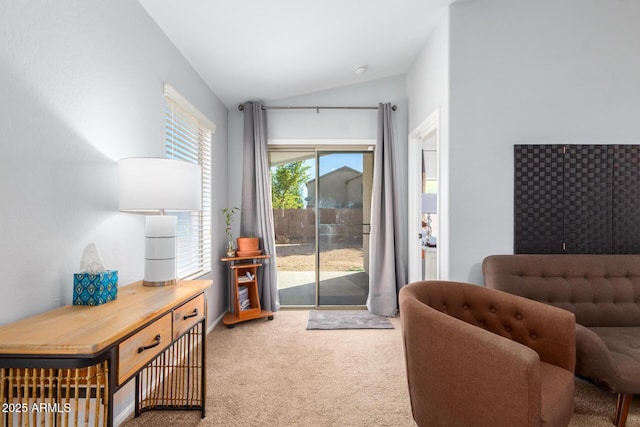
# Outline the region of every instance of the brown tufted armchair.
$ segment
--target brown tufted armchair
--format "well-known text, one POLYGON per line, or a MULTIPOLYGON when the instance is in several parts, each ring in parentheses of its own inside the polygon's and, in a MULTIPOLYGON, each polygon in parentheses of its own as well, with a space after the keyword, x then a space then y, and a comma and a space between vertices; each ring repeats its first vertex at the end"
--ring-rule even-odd
POLYGON ((410 284, 402 288, 399 295, 407 376, 413 417, 419 426, 492 426, 566 426, 573 415, 575 350, 575 319, 572 313, 534 301, 499 291, 465 283, 441 281, 424 281, 410 284))

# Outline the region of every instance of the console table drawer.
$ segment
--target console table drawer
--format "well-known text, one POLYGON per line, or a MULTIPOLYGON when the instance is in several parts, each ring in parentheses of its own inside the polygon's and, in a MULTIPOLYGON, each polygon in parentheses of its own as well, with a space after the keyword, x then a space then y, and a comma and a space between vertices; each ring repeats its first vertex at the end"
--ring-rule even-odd
POLYGON ((203 294, 187 302, 174 310, 173 325, 173 339, 176 339, 184 333, 191 329, 196 324, 204 318, 205 314, 205 295, 203 294))
POLYGON ((171 313, 168 313, 162 317, 119 344, 118 348, 119 352, 118 365, 118 384, 122 384, 163 350, 168 345, 172 342, 172 324, 171 313))

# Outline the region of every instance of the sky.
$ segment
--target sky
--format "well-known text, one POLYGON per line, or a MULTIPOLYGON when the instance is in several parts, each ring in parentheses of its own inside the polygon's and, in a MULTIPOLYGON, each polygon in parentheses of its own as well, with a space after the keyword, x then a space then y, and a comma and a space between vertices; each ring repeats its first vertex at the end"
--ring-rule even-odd
MULTIPOLYGON (((320 164, 319 175, 321 176, 343 166, 348 166, 362 173, 362 153, 332 153, 332 154, 320 156, 320 164)), ((315 173, 315 159, 310 159, 304 162, 313 168, 309 171, 315 173)))

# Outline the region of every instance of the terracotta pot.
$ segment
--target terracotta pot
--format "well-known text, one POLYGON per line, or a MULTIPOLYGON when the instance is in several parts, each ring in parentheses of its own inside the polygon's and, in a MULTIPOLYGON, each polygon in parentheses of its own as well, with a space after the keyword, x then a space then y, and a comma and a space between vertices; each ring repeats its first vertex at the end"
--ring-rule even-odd
POLYGON ((250 252, 254 252, 259 250, 259 237, 237 237, 237 248, 238 252, 242 252, 245 253, 250 252))

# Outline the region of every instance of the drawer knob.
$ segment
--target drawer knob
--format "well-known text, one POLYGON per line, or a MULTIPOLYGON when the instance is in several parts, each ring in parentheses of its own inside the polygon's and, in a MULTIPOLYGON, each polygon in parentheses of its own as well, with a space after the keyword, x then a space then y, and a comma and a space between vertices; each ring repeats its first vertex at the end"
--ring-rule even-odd
POLYGON ((138 353, 141 353, 146 350, 156 347, 161 343, 161 335, 159 334, 157 334, 154 341, 156 341, 154 343, 147 346, 142 346, 138 348, 138 353))
POLYGON ((187 320, 189 318, 196 317, 198 314, 198 310, 199 309, 195 308, 192 314, 184 315, 183 320, 187 320))

